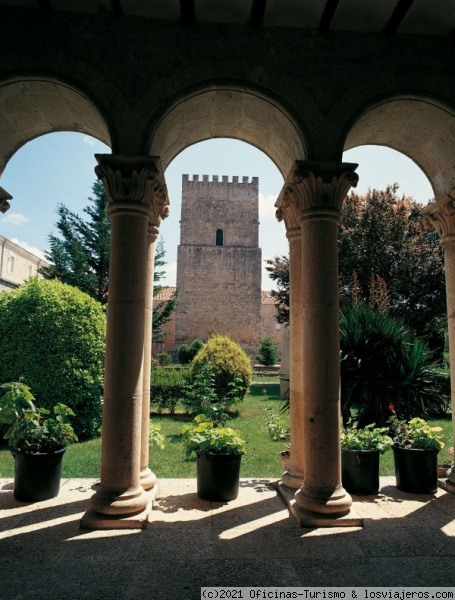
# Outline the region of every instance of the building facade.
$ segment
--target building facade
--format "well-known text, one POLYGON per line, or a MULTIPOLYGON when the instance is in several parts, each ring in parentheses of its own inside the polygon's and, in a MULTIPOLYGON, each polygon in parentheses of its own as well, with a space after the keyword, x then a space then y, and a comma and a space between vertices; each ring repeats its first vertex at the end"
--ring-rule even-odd
POLYGON ((45 260, 34 254, 8 239, 0 235, 0 292, 6 290, 13 289, 17 287, 26 280, 38 274, 38 269, 48 264, 45 260))

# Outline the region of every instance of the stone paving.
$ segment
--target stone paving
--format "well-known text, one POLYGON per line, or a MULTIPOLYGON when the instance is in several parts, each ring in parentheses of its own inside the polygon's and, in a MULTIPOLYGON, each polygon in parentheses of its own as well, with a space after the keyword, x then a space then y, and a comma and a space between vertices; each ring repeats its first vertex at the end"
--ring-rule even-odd
POLYGON ((394 477, 382 478, 380 495, 354 498, 356 511, 364 520, 364 527, 340 527, 317 529, 300 528, 293 522, 271 479, 242 479, 238 499, 229 503, 212 503, 196 498, 196 479, 161 479, 154 509, 145 530, 88 531, 79 529, 79 523, 97 484, 95 479, 64 479, 59 498, 33 504, 20 503, 14 499, 11 479, 0 479, 0 600, 45 599, 53 600, 116 599, 190 600, 199 598, 201 586, 442 586, 455 586, 455 497, 441 489, 434 496, 412 495, 396 490, 394 477))

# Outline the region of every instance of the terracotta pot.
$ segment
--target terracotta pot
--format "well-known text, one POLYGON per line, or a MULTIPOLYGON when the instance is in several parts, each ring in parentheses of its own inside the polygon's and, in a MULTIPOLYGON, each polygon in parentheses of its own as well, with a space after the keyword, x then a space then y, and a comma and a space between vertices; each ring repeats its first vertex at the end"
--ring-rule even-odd
POLYGON ((447 466, 438 465, 438 478, 448 478, 450 474, 452 468, 447 466))
POLYGON ((288 451, 283 451, 281 452, 280 453, 280 457, 282 472, 286 472, 289 468, 290 460, 290 452, 288 451))

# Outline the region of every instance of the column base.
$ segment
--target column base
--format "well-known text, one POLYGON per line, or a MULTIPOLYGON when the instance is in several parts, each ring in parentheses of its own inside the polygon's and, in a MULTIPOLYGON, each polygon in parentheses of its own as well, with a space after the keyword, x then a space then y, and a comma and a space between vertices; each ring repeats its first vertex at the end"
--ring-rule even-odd
POLYGON ((140 478, 139 482, 142 487, 145 491, 149 491, 153 489, 157 481, 157 477, 151 470, 148 466, 140 471, 140 478))
POLYGON ((319 515, 323 515, 342 516, 348 513, 352 504, 352 499, 341 484, 333 490, 322 490, 318 493, 317 489, 313 491, 305 488, 305 485, 295 493, 295 500, 298 506, 303 509, 319 515))
POLYGON ((455 495, 455 474, 453 470, 449 476, 446 480, 442 480, 440 479, 438 483, 439 487, 450 493, 455 495))
POLYGON ((283 473, 281 478, 281 482, 288 487, 294 489, 299 489, 303 486, 304 480, 304 474, 299 472, 290 467, 288 470, 283 473))
POLYGON ((147 493, 148 503, 146 507, 141 511, 133 515, 122 516, 102 514, 90 509, 82 517, 79 525, 80 529, 99 530, 128 529, 145 529, 148 523, 151 510, 155 501, 158 488, 156 484, 154 488, 147 493))
POLYGON ((281 482, 276 483, 277 492, 287 505, 290 515, 300 527, 305 528, 354 527, 363 527, 364 521, 362 517, 356 512, 355 508, 351 507, 346 514, 341 515, 331 514, 320 514, 304 509, 297 504, 295 499, 295 495, 292 490, 281 482))
POLYGON ((101 486, 91 499, 89 511, 93 511, 102 515, 107 515, 117 517, 126 517, 138 514, 144 510, 148 505, 150 501, 150 495, 140 485, 129 488, 125 490, 111 489, 103 488, 101 481, 101 486))

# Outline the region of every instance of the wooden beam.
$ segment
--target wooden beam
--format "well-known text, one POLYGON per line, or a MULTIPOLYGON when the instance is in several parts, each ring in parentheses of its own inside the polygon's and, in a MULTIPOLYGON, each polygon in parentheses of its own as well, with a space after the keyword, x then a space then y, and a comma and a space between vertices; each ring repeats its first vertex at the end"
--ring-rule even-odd
POLYGON ((252 26, 257 27, 261 27, 263 24, 266 6, 266 0, 252 0, 251 5, 250 18, 250 22, 252 26))
POLYGON ((195 7, 195 0, 180 0, 180 8, 181 18, 182 22, 187 23, 192 23, 196 20, 195 7))
POLYGON ((113 12, 114 16, 121 16, 124 14, 121 2, 121 0, 110 0, 112 12, 113 12))
POLYGON ((52 6, 50 0, 36 0, 38 5, 39 10, 44 13, 47 13, 51 11, 52 10, 52 6))
POLYGON ((394 10, 389 20, 384 29, 384 33, 391 35, 395 34, 398 28, 409 10, 413 4, 414 0, 398 0, 394 10))
POLYGON ((319 29, 323 31, 328 31, 338 6, 340 0, 327 0, 319 25, 319 29))

